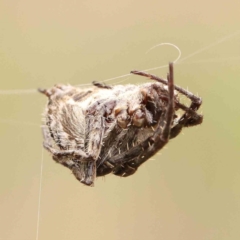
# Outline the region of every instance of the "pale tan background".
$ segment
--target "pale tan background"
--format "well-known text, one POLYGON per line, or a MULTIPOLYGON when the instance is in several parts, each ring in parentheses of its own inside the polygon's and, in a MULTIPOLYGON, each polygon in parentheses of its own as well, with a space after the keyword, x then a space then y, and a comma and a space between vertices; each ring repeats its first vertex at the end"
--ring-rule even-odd
MULTIPOLYGON (((155 240, 240 240, 240 133, 239 129, 240 115, 239 99, 240 95, 240 31, 239 34, 175 66, 175 79, 178 84, 200 94, 204 98, 203 111, 205 116, 204 123, 199 127, 185 130, 184 134, 175 139, 152 161, 147 162, 133 177, 122 179, 111 175, 97 180, 94 188, 85 187, 75 180, 68 169, 54 163, 48 153, 44 150, 44 159, 39 240, 73 240, 77 239, 96 240, 146 239, 155 240)), ((188 0, 156 1, 145 1, 129 0, 117 1, 45 0, 41 1, 25 0, 20 1, 0 0, 0 90, 27 89, 35 89, 39 87, 49 87, 56 83, 80 84, 109 78, 128 73, 131 69, 145 69, 165 64, 176 58, 176 50, 169 47, 158 48, 146 55, 147 49, 160 42, 170 42, 178 45, 183 53, 183 57, 238 31, 240 26, 240 0, 218 1, 192 1, 188 0)), ((40 128, 42 111, 46 102, 45 97, 37 93, 32 94, 0 95, 0 221, 0 240, 27 240, 36 239, 37 216, 42 140, 40 128)), ((131 77, 125 83, 144 82, 144 79, 131 77)), ((167 69, 152 72, 165 77, 167 69)), ((109 83, 116 83, 119 79, 109 83)))

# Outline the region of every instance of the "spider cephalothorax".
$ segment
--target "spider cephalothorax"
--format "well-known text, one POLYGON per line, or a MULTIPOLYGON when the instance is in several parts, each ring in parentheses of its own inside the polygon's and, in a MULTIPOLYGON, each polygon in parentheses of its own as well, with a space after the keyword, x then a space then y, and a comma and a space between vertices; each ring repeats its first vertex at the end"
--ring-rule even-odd
POLYGON ((166 80, 147 73, 136 71, 130 73, 147 77, 156 81, 140 85, 117 85, 112 87, 96 82, 93 83, 93 87, 85 89, 68 85, 57 85, 50 89, 46 90, 38 90, 47 96, 49 100, 45 114, 45 123, 43 127, 44 143, 44 147, 52 154, 55 161, 62 164, 70 169, 78 180, 86 185, 93 186, 94 182, 95 176, 103 176, 107 174, 112 173, 118 176, 126 177, 135 173, 138 167, 166 145, 169 139, 176 137, 181 131, 183 127, 187 127, 200 124, 204 117, 196 112, 202 103, 201 99, 188 91, 174 85, 173 72, 173 64, 169 63, 169 75, 166 80), (180 102, 178 95, 179 93, 184 95, 192 101, 189 107, 180 102), (184 112, 180 117, 175 114, 178 108, 184 112))

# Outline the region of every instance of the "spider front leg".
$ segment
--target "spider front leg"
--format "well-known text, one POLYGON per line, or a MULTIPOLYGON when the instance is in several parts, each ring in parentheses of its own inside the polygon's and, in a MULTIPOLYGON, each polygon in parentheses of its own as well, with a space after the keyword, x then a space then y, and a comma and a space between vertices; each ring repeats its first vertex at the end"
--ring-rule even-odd
POLYGON ((141 143, 136 146, 131 148, 131 149, 111 158, 109 161, 117 167, 112 171, 116 175, 126 177, 134 173, 140 165, 146 161, 166 145, 169 140, 170 133, 171 129, 172 120, 175 112, 174 107, 174 84, 173 67, 173 63, 169 63, 168 87, 168 104, 165 113, 162 114, 159 121, 158 120, 158 125, 153 135, 145 140, 141 143))
MULTIPOLYGON (((188 127, 197 125, 201 124, 203 120, 203 116, 198 114, 196 112, 200 107, 202 103, 202 99, 189 91, 182 88, 176 85, 174 87, 175 90, 184 95, 191 100, 191 104, 190 107, 186 107, 186 106, 180 103, 177 104, 178 107, 185 111, 185 112, 181 118, 179 119, 177 124, 171 129, 170 138, 174 138, 175 137, 181 132, 183 127, 188 127)), ((131 73, 142 76, 147 77, 153 80, 155 80, 167 86, 168 82, 167 80, 166 80, 151 74, 139 71, 131 71, 131 73)))
MULTIPOLYGON (((176 85, 174 85, 174 89, 178 91, 179 92, 184 95, 191 100, 191 104, 190 108, 195 111, 197 111, 201 105, 202 103, 202 99, 199 97, 195 95, 189 91, 184 89, 183 88, 176 85)), ((134 74, 150 78, 151 79, 161 83, 165 85, 168 85, 168 81, 157 76, 147 73, 141 71, 137 71, 135 70, 130 72, 133 74, 134 74)))
MULTIPOLYGON (((180 93, 184 95, 189 99, 191 100, 191 104, 188 110, 192 110, 195 112, 199 109, 202 103, 202 99, 189 91, 184 89, 183 88, 176 85, 174 87, 175 91, 176 90, 180 93)), ((182 127, 187 127, 197 125, 201 123, 202 123, 203 118, 200 114, 198 118, 194 117, 190 117, 193 115, 189 114, 188 115, 189 111, 185 111, 187 112, 182 116, 180 121, 178 122, 181 123, 178 127, 178 130, 175 129, 174 132, 181 132, 180 125, 182 125, 182 127)), ((166 80, 151 74, 139 71, 131 71, 132 74, 134 74, 150 78, 151 79, 166 85, 168 84, 168 81, 166 80)))

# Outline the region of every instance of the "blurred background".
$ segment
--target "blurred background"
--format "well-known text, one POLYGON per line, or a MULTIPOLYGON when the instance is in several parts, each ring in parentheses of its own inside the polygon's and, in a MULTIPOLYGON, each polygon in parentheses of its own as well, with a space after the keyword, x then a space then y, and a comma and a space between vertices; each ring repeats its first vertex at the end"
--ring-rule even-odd
MULTIPOLYGON (((16 1, 0 0, 0 154, 1 158, 0 179, 0 239, 8 240, 33 239, 44 239, 73 240, 77 239, 98 240, 142 239, 209 240, 240 239, 240 135, 239 126, 240 118, 239 95, 240 83, 240 0, 220 1, 176 1, 141 1, 133 0, 111 1, 107 0, 99 1, 54 0, 32 1, 28 0, 16 1), (57 83, 87 84, 94 80, 101 81, 128 73, 134 69, 142 70, 163 65, 177 58, 178 52, 170 46, 156 48, 147 54, 148 49, 161 42, 170 42, 175 44, 181 49, 183 61, 175 65, 175 83, 198 94, 203 98, 203 105, 204 123, 198 127, 185 129, 183 134, 171 141, 161 153, 143 165, 136 174, 128 178, 121 178, 111 175, 97 179, 94 188, 85 187, 74 178, 69 170, 55 163, 47 152, 42 149, 41 118, 47 99, 35 91, 38 87, 48 88, 57 83), (37 232, 38 207, 42 156, 43 164, 41 202, 39 227, 37 232)), ((105 82, 109 84, 114 84, 124 80, 122 84, 146 82, 144 78, 132 76, 105 82)), ((157 75, 165 77, 168 69, 162 68, 151 72, 157 75)))

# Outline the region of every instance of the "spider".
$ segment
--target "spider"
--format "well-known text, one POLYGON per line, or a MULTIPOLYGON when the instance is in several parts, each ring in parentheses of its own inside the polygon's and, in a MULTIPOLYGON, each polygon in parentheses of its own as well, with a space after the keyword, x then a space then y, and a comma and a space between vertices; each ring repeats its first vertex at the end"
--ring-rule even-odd
POLYGON ((135 173, 139 166, 145 162, 166 145, 170 139, 174 138, 181 132, 182 128, 201 124, 204 117, 196 112, 201 105, 202 100, 190 92, 174 84, 173 67, 173 63, 169 63, 169 73, 166 80, 145 72, 137 71, 131 71, 131 73, 149 78, 156 81, 136 86, 138 85, 122 85, 110 86, 97 82, 93 82, 93 87, 84 89, 67 85, 56 85, 48 90, 44 89, 39 89, 39 91, 48 97, 48 104, 44 114, 45 118, 45 122, 42 128, 44 140, 43 145, 52 155, 52 158, 57 162, 69 168, 80 182, 88 186, 94 186, 94 181, 96 176, 102 176, 112 173, 118 176, 127 177, 135 173), (180 102, 179 93, 184 95, 192 101, 189 107, 180 102), (175 112, 180 109, 184 112, 179 117, 175 112))

